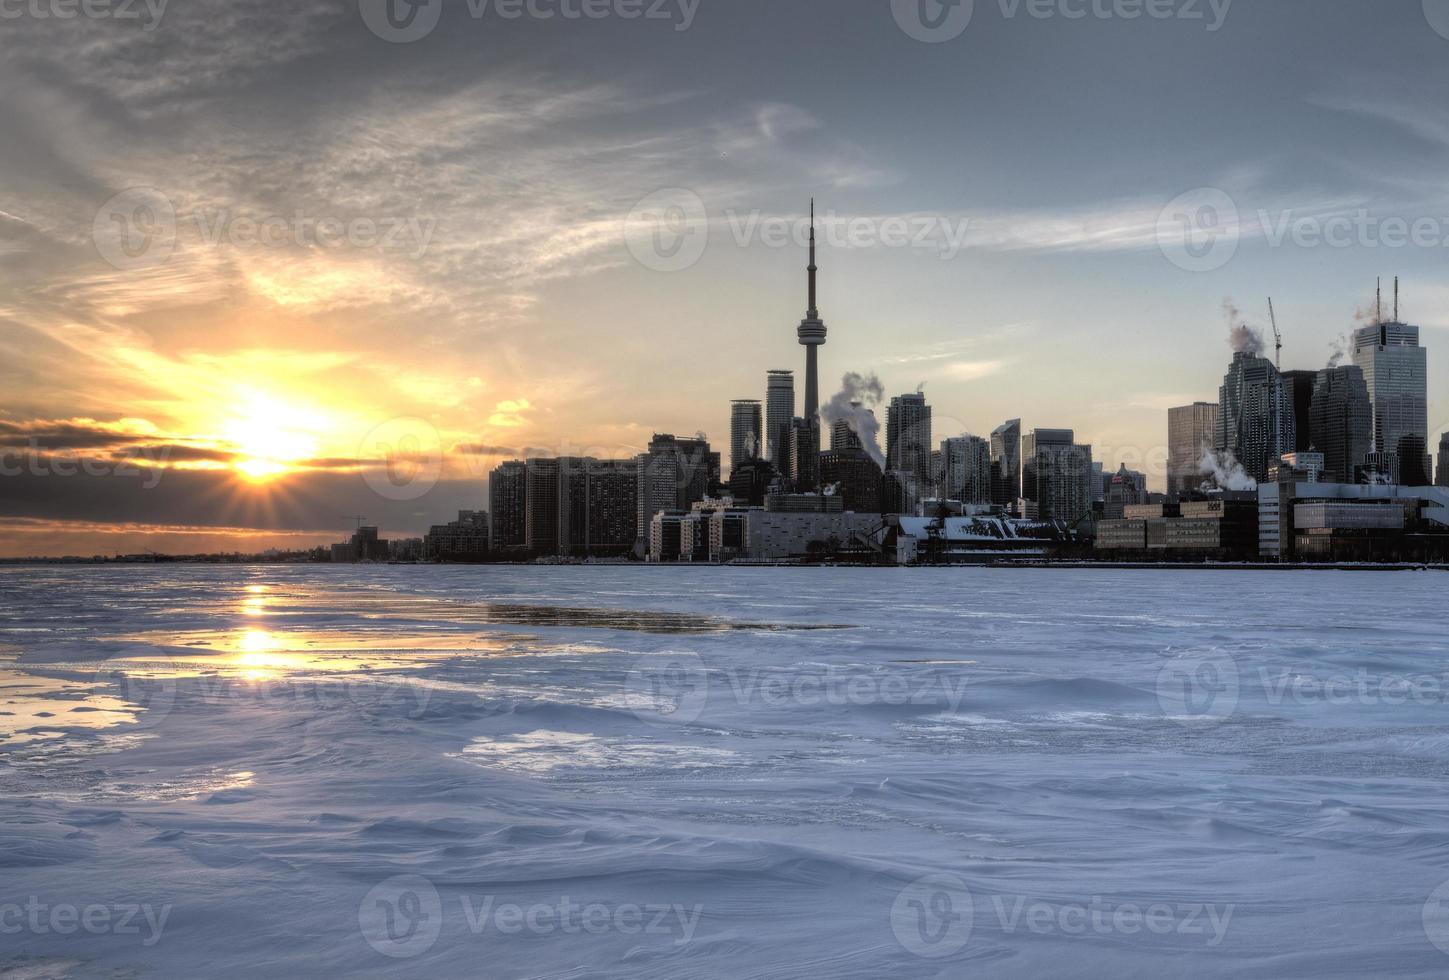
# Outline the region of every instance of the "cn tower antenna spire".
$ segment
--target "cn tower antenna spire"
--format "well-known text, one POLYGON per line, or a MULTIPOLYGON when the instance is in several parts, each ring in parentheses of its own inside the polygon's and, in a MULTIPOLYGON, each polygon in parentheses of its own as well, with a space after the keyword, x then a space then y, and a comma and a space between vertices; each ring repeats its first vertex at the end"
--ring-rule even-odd
POLYGON ((812 196, 810 207, 809 261, 808 270, 808 311, 807 316, 814 318, 818 317, 817 300, 817 278, 815 224, 815 202, 812 196))

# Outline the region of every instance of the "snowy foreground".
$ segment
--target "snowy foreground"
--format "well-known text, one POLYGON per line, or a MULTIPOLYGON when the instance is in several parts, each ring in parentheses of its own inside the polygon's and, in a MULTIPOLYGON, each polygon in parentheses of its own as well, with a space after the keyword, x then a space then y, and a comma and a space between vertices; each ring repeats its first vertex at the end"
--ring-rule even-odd
POLYGON ((1441 976, 1449 970, 1449 577, 1442 573, 595 568, 265 567, 0 568, 0 977, 920 977, 1167 976, 1300 977, 1441 976))

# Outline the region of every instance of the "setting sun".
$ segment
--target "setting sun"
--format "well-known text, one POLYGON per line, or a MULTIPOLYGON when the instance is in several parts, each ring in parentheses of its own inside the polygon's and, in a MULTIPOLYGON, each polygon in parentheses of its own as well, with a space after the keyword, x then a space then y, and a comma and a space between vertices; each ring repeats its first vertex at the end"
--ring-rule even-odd
POLYGON ((293 470, 297 462, 316 454, 317 442, 311 431, 319 424, 316 416, 262 392, 246 392, 233 417, 222 427, 221 436, 238 454, 231 465, 238 474, 251 482, 264 482, 293 470))

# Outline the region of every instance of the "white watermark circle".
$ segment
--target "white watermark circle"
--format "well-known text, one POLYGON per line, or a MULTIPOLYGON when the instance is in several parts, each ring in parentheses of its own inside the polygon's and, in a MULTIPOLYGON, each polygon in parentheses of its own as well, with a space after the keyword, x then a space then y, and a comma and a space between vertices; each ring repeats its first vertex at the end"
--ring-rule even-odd
POLYGON ((708 671, 700 655, 688 652, 640 657, 625 678, 625 695, 631 711, 640 719, 650 723, 691 724, 703 714, 708 700, 708 671))
POLYGON ((1214 271, 1226 265, 1235 256, 1241 237, 1239 210, 1233 198, 1223 190, 1215 188, 1200 188, 1178 196, 1165 206, 1157 220, 1156 237, 1160 250, 1172 264, 1186 271, 1198 273, 1214 271))
POLYGON ((1440 951, 1449 956, 1449 881, 1445 881, 1434 890, 1424 904, 1422 910, 1422 923, 1426 937, 1440 951))
POLYGON ((708 217, 703 200, 693 191, 683 188, 665 188, 647 195, 637 203, 626 218, 624 232, 625 242, 631 254, 642 265, 654 271, 667 272, 683 271, 695 265, 704 254, 708 243, 708 217))
POLYGON ((1240 675, 1236 661, 1229 655, 1220 651, 1183 654, 1170 660, 1160 668, 1156 683, 1157 696, 1162 712, 1172 719, 1195 725, 1220 723, 1233 715, 1238 705, 1240 690, 1240 675))
POLYGON ((937 959, 948 957, 960 952, 968 943, 974 926, 974 901, 966 882, 958 876, 947 874, 933 874, 916 880, 898 894, 891 907, 891 928, 898 942, 909 952, 922 958, 937 959))
POLYGON ((358 909, 358 923, 362 936, 375 951, 390 958, 403 959, 418 956, 430 949, 441 934, 443 914, 441 898, 435 886, 427 879, 419 875, 397 875, 375 886, 364 897, 358 909))
POLYGON ((391 43, 410 43, 424 38, 435 29, 440 19, 443 0, 359 0, 359 11, 365 24, 374 35, 391 43))
POLYGON ((1423 9, 1426 20, 1435 33, 1449 41, 1449 0, 1423 0, 1423 9))
POLYGON ((902 31, 915 40, 925 43, 941 43, 953 40, 961 35, 968 27, 973 17, 975 0, 891 0, 893 18, 902 31))
POLYGON ((98 252, 107 263, 120 270, 135 270, 163 263, 174 253, 177 245, 177 220, 174 206, 167 196, 154 187, 132 187, 113 196, 102 205, 93 219, 92 238, 98 252))
POLYGON ((118 653, 97 664, 92 681, 98 686, 117 689, 116 697, 125 703, 123 710, 134 709, 134 722, 124 727, 126 732, 155 730, 164 722, 174 708, 177 694, 176 666, 170 656, 155 650, 146 650, 143 655, 134 650, 118 653))
POLYGON ((401 417, 388 420, 370 431, 359 446, 358 458, 364 461, 363 479, 375 493, 388 500, 399 501, 417 500, 430 492, 440 479, 443 465, 443 449, 440 435, 435 427, 424 419, 413 417, 401 417))

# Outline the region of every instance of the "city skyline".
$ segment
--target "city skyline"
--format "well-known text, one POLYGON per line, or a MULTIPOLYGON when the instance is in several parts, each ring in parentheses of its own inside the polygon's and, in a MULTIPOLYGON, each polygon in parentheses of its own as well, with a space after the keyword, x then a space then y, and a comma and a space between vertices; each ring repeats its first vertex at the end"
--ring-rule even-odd
POLYGON ((124 453, 139 454, 140 474, 0 479, 0 554, 231 550, 331 542, 354 514, 411 534, 486 503, 485 474, 512 456, 634 455, 659 431, 727 439, 729 400, 760 397, 759 370, 798 364, 799 348, 782 330, 799 308, 797 248, 804 248, 808 197, 816 192, 832 338, 820 365, 822 403, 848 372, 875 372, 891 397, 926 388, 940 441, 1023 417, 1025 429, 1069 425, 1111 470, 1124 463, 1164 488, 1167 409, 1213 399, 1226 363, 1224 297, 1265 328, 1267 295, 1276 297, 1285 368, 1320 369, 1369 303, 1376 276, 1404 275, 1404 319, 1420 326, 1428 356, 1428 456, 1449 424, 1449 359, 1434 357, 1449 327, 1441 248, 1385 245, 1395 220, 1444 220, 1449 202, 1435 181, 1449 146, 1433 91, 1449 74, 1449 43, 1419 11, 1327 2, 1314 7, 1314 59, 1268 58, 1301 44, 1303 12, 1233 6, 1221 24, 1072 21, 982 11, 957 40, 923 45, 881 8, 839 18, 818 2, 778 11, 744 4, 700 11, 691 24, 516 22, 529 47, 462 19, 411 45, 378 39, 347 4, 307 4, 274 19, 254 4, 176 6, 153 30, 105 35, 106 25, 79 18, 60 33, 22 19, 0 65, 12 97, 0 114, 14 139, 0 157, 2 448, 83 456, 113 471, 124 453), (1223 190, 1238 214, 1232 256, 1208 269, 1163 249, 1160 221, 1205 187, 1223 190), (674 269, 639 254, 639 216, 683 200, 701 202, 703 249, 674 269), (731 89, 696 82, 745 36, 762 46, 758 78, 731 89), (806 26, 836 51, 856 55, 865 79, 837 85, 823 55, 788 42, 806 26), (438 481, 427 496, 399 500, 386 449, 416 445, 422 452, 402 464, 438 481), (129 251, 135 217, 171 209, 175 249, 129 251), (1069 108, 1050 98, 1063 71, 1080 79, 1082 103, 1069 108), (647 50, 655 57, 620 75, 611 59, 647 50), (921 97, 932 84, 959 93, 959 106, 921 97), (1135 82, 1146 69, 1161 80, 1150 100, 1135 82), (702 345, 724 343, 733 356, 698 360, 702 345), (888 67, 908 60, 917 67, 907 88, 888 67), (280 110, 302 86, 316 105, 280 110), (1422 98, 1401 92, 1405 72, 1421 80, 1422 98), (1212 134, 1188 124, 1205 115, 1220 121, 1212 134), (239 40, 215 57, 219 30, 239 40), (164 82, 143 68, 164 57, 164 82), (1347 247, 1327 243, 1345 221, 1347 247), (762 16, 782 28, 758 38, 762 16), (526 78, 529 100, 509 93, 526 78))

